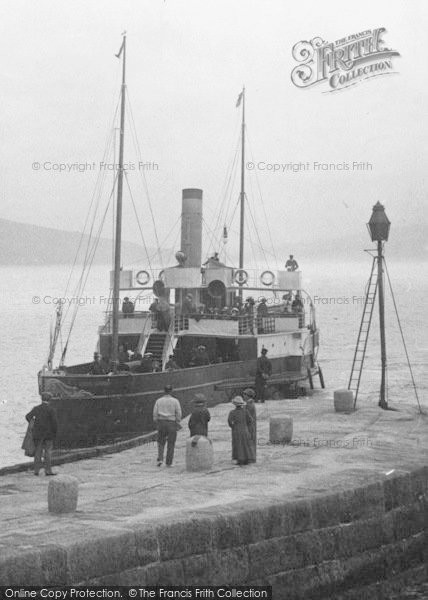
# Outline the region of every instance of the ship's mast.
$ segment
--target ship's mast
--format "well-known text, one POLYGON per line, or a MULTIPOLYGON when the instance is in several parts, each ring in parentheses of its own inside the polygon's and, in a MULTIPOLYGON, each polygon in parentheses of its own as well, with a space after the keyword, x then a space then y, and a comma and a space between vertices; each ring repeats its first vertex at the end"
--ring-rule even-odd
MULTIPOLYGON (((243 87, 242 94, 242 114, 241 137, 241 180, 240 203, 240 234, 239 257, 239 269, 244 269, 244 226, 245 204, 245 87, 243 87)), ((242 283, 240 283, 239 296, 242 301, 243 292, 242 283)))
POLYGON ((125 116, 125 101, 126 85, 125 81, 126 67, 126 31, 123 35, 123 42, 117 57, 122 56, 122 74, 121 97, 120 128, 119 160, 118 165, 118 181, 117 192, 116 215, 115 247, 114 262, 113 308, 112 319, 112 338, 111 359, 113 363, 113 369, 116 373, 118 365, 118 336, 120 292, 121 249, 122 217, 123 176, 124 172, 123 158, 124 154, 124 138, 125 116))

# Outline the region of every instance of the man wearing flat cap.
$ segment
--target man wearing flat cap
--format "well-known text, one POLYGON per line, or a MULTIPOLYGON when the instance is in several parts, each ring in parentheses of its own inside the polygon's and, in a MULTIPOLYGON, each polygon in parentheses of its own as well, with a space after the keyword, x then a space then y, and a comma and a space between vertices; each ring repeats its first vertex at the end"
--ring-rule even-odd
POLYGON ((47 392, 42 392, 41 403, 33 408, 25 417, 29 424, 34 418, 34 423, 32 431, 35 446, 34 463, 34 475, 38 476, 41 468, 44 467, 46 476, 53 476, 57 474, 52 472, 51 463, 53 443, 57 433, 57 420, 55 412, 49 403, 52 398, 51 394, 47 392))

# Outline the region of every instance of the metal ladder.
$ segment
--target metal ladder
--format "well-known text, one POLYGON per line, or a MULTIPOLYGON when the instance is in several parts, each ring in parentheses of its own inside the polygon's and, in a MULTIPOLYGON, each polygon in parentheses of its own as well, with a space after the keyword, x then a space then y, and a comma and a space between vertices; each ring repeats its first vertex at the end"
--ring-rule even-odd
POLYGON ((378 280, 378 263, 376 255, 373 259, 372 267, 366 293, 365 302, 361 321, 353 361, 350 377, 348 385, 348 389, 354 392, 354 408, 356 404, 366 351, 370 328, 373 312, 377 290, 378 280))

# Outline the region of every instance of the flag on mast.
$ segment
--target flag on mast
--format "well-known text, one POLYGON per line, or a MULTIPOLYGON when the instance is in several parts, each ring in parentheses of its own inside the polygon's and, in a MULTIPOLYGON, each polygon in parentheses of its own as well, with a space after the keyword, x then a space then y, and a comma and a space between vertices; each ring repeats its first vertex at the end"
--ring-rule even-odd
POLYGON ((121 55, 123 50, 125 38, 124 40, 124 36, 125 37, 127 32, 125 31, 122 32, 123 40, 119 51, 115 56, 118 58, 120 58, 121 55))
POLYGON ((244 92, 242 91, 239 95, 237 100, 236 103, 236 107, 239 107, 241 103, 243 95, 244 92))

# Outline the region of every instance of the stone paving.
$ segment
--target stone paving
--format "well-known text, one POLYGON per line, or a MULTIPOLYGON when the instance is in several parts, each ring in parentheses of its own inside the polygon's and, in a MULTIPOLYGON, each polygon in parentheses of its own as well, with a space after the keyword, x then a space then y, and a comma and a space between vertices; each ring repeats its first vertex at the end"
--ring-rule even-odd
MULTIPOLYGON (((428 416, 419 414, 416 406, 409 402, 400 407, 400 412, 383 411, 373 404, 364 403, 353 414, 339 414, 334 412, 331 392, 319 392, 308 398, 271 401, 257 405, 258 425, 257 464, 241 467, 234 465, 230 459, 230 430, 227 424, 227 415, 232 408, 232 404, 221 404, 212 409, 209 434, 214 446, 215 460, 213 469, 206 473, 188 473, 185 468, 185 446, 188 435, 187 418, 178 436, 174 465, 170 468, 156 466, 156 444, 152 443, 118 453, 62 465, 55 468, 57 472, 77 477, 79 481, 78 511, 69 515, 54 516, 47 512, 47 489, 50 478, 36 477, 30 471, 0 476, 0 553, 12 548, 25 549, 36 541, 50 544, 62 536, 77 535, 94 527, 110 533, 137 524, 178 520, 204 508, 227 513, 228 503, 241 502, 243 506, 260 504, 269 499, 301 498, 324 492, 359 486, 371 481, 382 479, 428 464, 428 416), (291 415, 295 426, 292 445, 269 445, 269 417, 291 415)), ((427 414, 428 407, 422 407, 427 414)))

